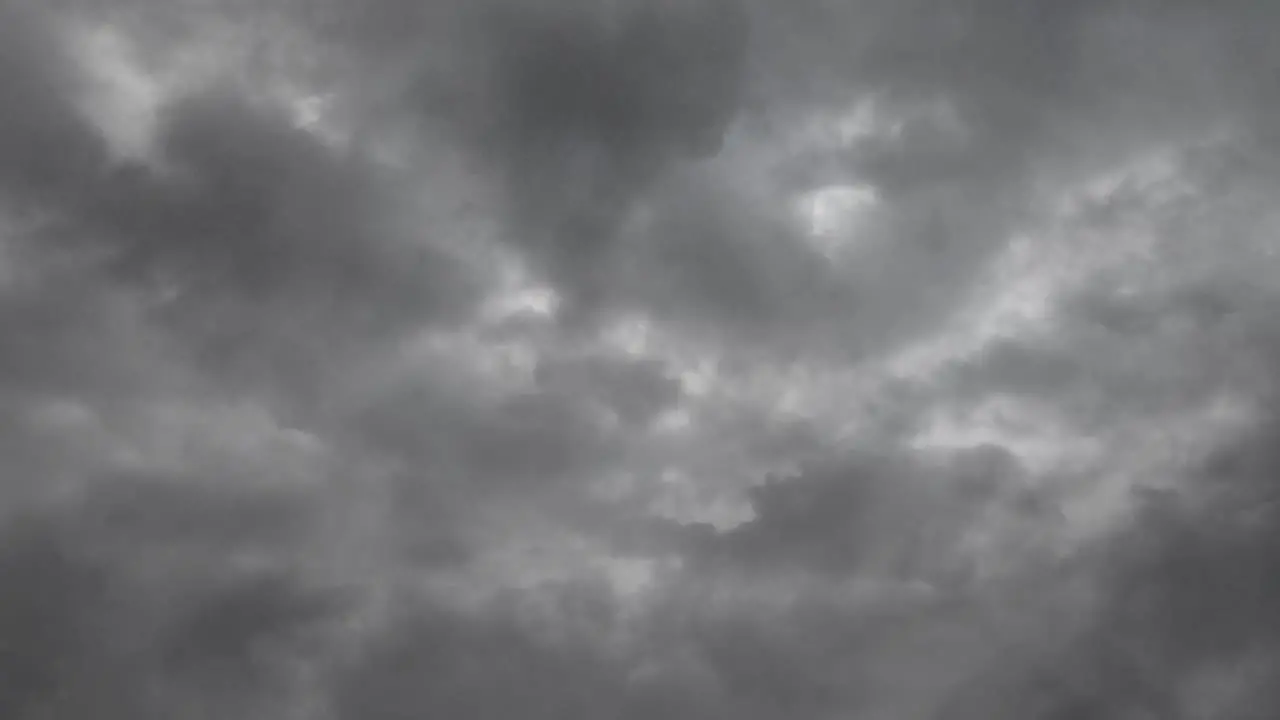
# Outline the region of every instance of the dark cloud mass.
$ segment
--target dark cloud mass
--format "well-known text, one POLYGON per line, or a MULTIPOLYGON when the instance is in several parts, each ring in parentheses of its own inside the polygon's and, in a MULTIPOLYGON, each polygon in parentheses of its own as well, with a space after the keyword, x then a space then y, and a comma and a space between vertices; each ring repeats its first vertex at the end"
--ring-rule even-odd
POLYGON ((0 717, 17 720, 134 719, 684 718, 934 720, 1263 719, 1280 715, 1280 526, 1276 444, 1278 248, 1275 10, 1263 2, 932 0, 262 0, 0 0, 0 717))

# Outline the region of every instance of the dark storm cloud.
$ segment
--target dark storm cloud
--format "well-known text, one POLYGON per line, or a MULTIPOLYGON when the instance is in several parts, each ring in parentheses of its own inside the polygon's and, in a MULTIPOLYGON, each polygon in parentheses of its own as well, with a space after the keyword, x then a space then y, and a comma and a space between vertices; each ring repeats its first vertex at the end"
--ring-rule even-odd
MULTIPOLYGON (((665 591, 656 608, 634 620, 641 655, 597 655, 621 619, 608 596, 584 597, 585 607, 569 602, 554 588, 512 591, 509 605, 460 615, 427 609, 428 620, 399 625, 344 682, 337 704, 348 714, 395 718, 426 711, 489 714, 517 706, 536 716, 642 716, 657 709, 677 717, 770 717, 781 711, 816 717, 885 702, 872 679, 863 680, 882 651, 903 655, 901 672, 926 672, 921 684, 935 694, 942 681, 931 676, 963 678, 962 668, 938 669, 912 642, 925 646, 943 643, 952 662, 984 641, 978 631, 956 634, 954 627, 970 620, 962 607, 935 617, 914 599, 870 612, 839 597, 803 590, 805 574, 834 579, 893 573, 882 557, 911 545, 911 534, 925 525, 940 529, 937 547, 923 549, 922 558, 944 558, 956 536, 945 528, 967 521, 948 513, 966 505, 979 506, 1002 493, 997 477, 1009 475, 1008 458, 977 453, 957 463, 956 477, 972 476, 953 506, 921 508, 913 495, 929 495, 928 481, 912 476, 903 459, 878 463, 868 458, 861 474, 853 463, 826 473, 816 471, 763 488, 756 496, 756 519, 735 530, 694 540, 692 527, 640 530, 684 536, 686 571, 665 591), (774 605, 755 606, 754 581, 772 585, 783 594, 774 605), (546 592, 567 619, 559 622, 538 621, 546 592)), ((906 562, 901 583, 920 575, 938 581, 936 569, 906 562)))
MULTIPOLYGON (((24 409, 58 393, 82 397, 91 387, 78 370, 97 367, 105 393, 145 402, 120 381, 140 368, 142 358, 123 357, 116 368, 100 298, 118 296, 136 313, 137 334, 171 349, 157 365, 182 368, 202 381, 295 398, 326 389, 306 365, 342 363, 346 352, 450 312, 467 290, 448 265, 396 223, 396 192, 358 159, 343 158, 232 83, 197 90, 166 105, 156 136, 160 168, 110 166, 104 142, 75 107, 76 87, 56 74, 58 42, 5 44, 15 60, 4 67, 3 150, 18 172, 5 176, 9 202, 47 222, 19 249, 37 257, 55 242, 82 263, 59 277, 78 283, 62 292, 17 293, 7 305, 6 353, 16 405, 24 409)), ((289 574, 243 579, 232 561, 248 553, 288 565, 290 552, 307 541, 306 499, 253 490, 219 490, 225 479, 186 467, 191 476, 100 479, 101 489, 46 531, 79 563, 108 578, 109 593, 67 585, 82 574, 48 552, 28 559, 20 543, 5 544, 25 573, 5 583, 6 624, 4 709, 9 717, 92 712, 123 717, 193 712, 245 715, 288 674, 274 648, 338 612, 289 574)), ((536 13, 512 8, 484 21, 515 54, 489 57, 497 93, 479 109, 498 118, 475 142, 497 146, 493 163, 507 185, 520 246, 533 245, 553 275, 572 288, 586 259, 563 243, 592 242, 581 234, 565 239, 564 224, 585 224, 587 233, 612 233, 620 210, 594 207, 628 197, 650 172, 647 163, 696 152, 723 130, 721 79, 672 86, 671 77, 693 78, 703 21, 695 17, 673 23, 639 10, 616 38, 602 26, 579 34, 536 13), (573 178, 583 153, 602 168, 602 180, 573 178)), ((467 396, 402 397, 391 413, 355 418, 346 444, 406 462, 406 486, 428 498, 390 515, 393 536, 417 536, 416 524, 467 522, 446 516, 507 487, 536 499, 558 477, 584 475, 620 457, 577 393, 596 394, 635 424, 654 414, 648 388, 663 388, 662 378, 621 366, 619 378, 606 366, 595 390, 549 387, 526 396, 479 402, 467 396)), ((660 687, 635 700, 621 668, 597 660, 596 637, 567 653, 507 630, 503 616, 449 643, 432 633, 419 647, 446 659, 444 669, 396 661, 389 670, 374 658, 356 669, 357 685, 403 681, 403 693, 338 694, 340 713, 444 711, 504 712, 518 705, 548 717, 589 716, 667 704, 660 687)))
MULTIPOLYGON (((753 7, 741 16, 734 3, 589 10, 567 3, 515 8, 492 2, 466 13, 448 4, 431 9, 387 2, 377 7, 396 22, 369 27, 363 52, 374 67, 411 67, 401 109, 456 137, 460 127, 477 160, 505 190, 504 232, 566 296, 568 311, 635 307, 756 345, 832 349, 876 347, 927 328, 966 291, 973 277, 1021 220, 1036 165, 1073 138, 1076 129, 1058 122, 1059 105, 1070 108, 1077 32, 1087 14, 1084 8, 1058 11, 980 3, 938 14, 925 4, 902 10, 872 6, 869 18, 839 9, 753 7), (703 158, 689 138, 724 136, 736 117, 750 121, 773 112, 835 111, 819 102, 802 102, 770 84, 791 23, 801 23, 796 59, 837 69, 823 97, 878 97, 892 109, 944 108, 955 117, 950 122, 924 116, 906 122, 897 138, 874 137, 847 151, 840 169, 823 181, 860 181, 878 189, 882 205, 877 227, 863 232, 887 236, 886 250, 866 258, 864 276, 846 277, 806 244, 792 221, 741 191, 738 164, 687 169, 703 158), (408 39, 416 22, 429 50, 414 51, 408 39), (432 25, 459 29, 463 41, 449 41, 432 25), (825 37, 829 27, 859 29, 850 36, 825 37), (654 219, 639 231, 627 223, 639 215, 654 219), (755 93, 755 105, 743 105, 741 87, 755 93), (762 26, 748 33, 744 17, 762 26), (850 54, 839 64, 827 52, 850 54)), ((747 126, 722 153, 732 158, 774 138, 747 126)), ((812 175, 811 161, 802 157, 771 171, 783 177, 812 175)), ((804 190, 811 182, 786 180, 775 192, 804 190)))
POLYGON ((121 177, 94 209, 94 229, 113 228, 124 246, 120 262, 124 273, 144 277, 168 269, 180 284, 208 283, 219 290, 261 302, 273 293, 305 288, 315 294, 329 292, 338 297, 351 293, 349 283, 377 286, 369 277, 385 239, 378 236, 370 188, 377 180, 368 169, 335 153, 293 125, 282 109, 255 106, 243 90, 230 86, 200 91, 173 103, 164 113, 158 143, 169 177, 139 173, 121 177))
POLYGON ((636 648, 614 652, 601 640, 622 621, 612 600, 591 585, 551 586, 512 593, 466 615, 420 603, 397 627, 398 631, 375 640, 353 671, 340 675, 335 706, 339 717, 409 718, 425 712, 477 717, 518 712, 536 718, 583 718, 604 716, 638 720, 659 713, 672 718, 766 718, 779 711, 804 712, 830 707, 829 694, 816 694, 831 682, 820 666, 824 648, 806 647, 800 635, 781 642, 779 636, 794 629, 770 633, 753 624, 688 618, 641 619, 636 629, 644 633, 636 648), (568 621, 547 622, 558 614, 568 621))
POLYGON ((559 281, 576 285, 588 282, 600 255, 608 252, 619 216, 648 174, 674 160, 718 145, 735 110, 745 22, 734 3, 726 2, 683 8, 648 6, 628 7, 614 30, 576 26, 577 18, 518 17, 498 32, 495 85, 498 92, 496 146, 505 152, 519 224, 513 229, 517 242, 533 242, 559 281))
MULTIPOLYGON (((149 165, 120 160, 80 104, 88 81, 70 39, 87 2, 0 7, 0 437, 7 533, 0 537, 0 715, 13 718, 273 716, 311 670, 324 680, 306 694, 337 717, 825 717, 1088 718, 1269 713, 1275 693, 1234 668, 1253 663, 1267 680, 1277 656, 1271 424, 1176 481, 1181 505, 1151 508, 1063 561, 1042 547, 1066 519, 1005 450, 960 451, 928 461, 898 446, 861 456, 831 439, 843 430, 718 398, 739 391, 728 372, 706 398, 682 393, 676 364, 579 351, 592 337, 535 331, 496 339, 471 325, 484 276, 439 248, 469 246, 455 217, 434 214, 440 188, 474 190, 476 209, 564 300, 568 318, 634 312, 741 365, 780 363, 805 376, 814 357, 873 357, 947 318, 987 263, 1065 184, 1222 123, 1230 139, 1200 155, 1204 201, 1171 208, 1121 193, 1063 223, 1120 234, 1115 217, 1144 219, 1184 245, 1270 232, 1276 99, 1267 7, 1234 3, 794 2, 279 2, 260 10, 205 2, 180 33, 135 15, 152 61, 216 22, 310 33, 294 60, 315 70, 346 144, 297 126, 254 61, 164 95, 149 165), (729 530, 656 519, 643 504, 594 500, 595 483, 647 463, 694 467, 731 439, 745 446, 742 476, 706 480, 742 488, 768 463, 808 461, 745 494, 755 516, 729 530), (557 525, 599 554, 602 566, 477 602, 399 594, 379 616, 383 588, 524 584, 524 577, 486 579, 480 558, 510 552, 529 574, 571 559, 520 554, 557 525), (837 181, 863 184, 877 196, 851 263, 827 262, 788 217, 791 194, 837 181), (795 123, 869 99, 887 125, 847 145, 772 159, 795 123), (287 460, 218 433, 296 433, 317 449, 297 485, 276 486, 287 460), (629 597, 604 580, 659 559, 683 561, 629 597), (488 345, 527 342, 534 372, 486 370, 488 345), (679 407, 690 425, 671 431, 674 458, 650 458, 654 419, 679 407), (259 426, 212 406, 244 396, 270 420, 259 426), (465 335, 448 358, 412 351, 420 331, 446 345, 465 335), (358 576, 351 603, 316 576, 358 576), (1204 710, 1216 672, 1238 686, 1204 710), (183 412, 211 420, 174 430, 183 412), (438 161, 456 151, 466 171, 438 161)), ((1257 257, 1215 244, 1232 263, 1134 299, 1097 284, 1061 301, 1047 340, 1007 338, 936 381, 904 415, 1005 392, 1081 413, 1100 436, 1137 417, 1181 414, 1228 386, 1245 387, 1276 358, 1270 294, 1257 257)), ((162 10, 151 0, 118 0, 120 10, 162 10)))
POLYGON ((1101 604, 1088 618, 1085 630, 1059 649, 1036 653, 1019 672, 996 666, 987 676, 972 679, 954 698, 951 712, 939 717, 1129 717, 1138 712, 1160 717, 1196 717, 1198 712, 1220 717, 1266 717, 1275 712, 1279 699, 1272 688, 1280 652, 1273 608, 1277 598, 1275 534, 1273 425, 1269 425, 1223 446, 1203 465, 1187 469, 1188 476, 1178 490, 1146 492, 1138 501, 1137 523, 1090 551, 1101 604))
POLYGON ((163 365, 154 356, 163 354, 146 332, 130 300, 99 285, 87 283, 84 273, 73 263, 26 261, 22 253, 13 253, 9 258, 17 264, 19 280, 0 291, 4 301, 0 309, 0 368, 4 369, 0 383, 7 393, 29 394, 52 393, 74 387, 96 394, 131 393, 163 379, 153 372, 163 365), (48 292, 49 287, 60 287, 61 293, 48 292))
POLYGON ((291 650, 316 650, 302 644, 326 623, 331 623, 345 607, 340 596, 310 589, 297 578, 280 571, 225 579, 212 588, 201 588, 194 607, 179 616, 158 640, 158 659, 167 672, 201 681, 212 681, 215 689, 234 692, 262 677, 271 670, 265 664, 291 650))
POLYGON ((117 409, 144 403, 183 387, 186 373, 172 364, 169 347, 149 330, 135 301, 87 277, 80 263, 62 258, 36 258, 40 253, 10 252, 5 259, 15 265, 15 279, 0 290, 0 407, 0 442, 6 479, 0 489, 8 504, 58 491, 59 483, 80 473, 88 464, 96 473, 98 439, 92 436, 94 410, 117 409), (77 436, 69 443, 64 431, 77 436))
POLYGON ((223 551, 229 548, 278 547, 304 538, 308 516, 307 499, 287 491, 227 487, 197 478, 179 478, 138 475, 118 476, 102 479, 87 491, 78 509, 78 521, 85 529, 101 532, 112 543, 119 543, 129 552, 151 544, 223 551))
POLYGON ((659 413, 678 402, 681 392, 680 385, 658 361, 600 357, 576 357, 560 360, 550 359, 540 363, 536 371, 538 384, 548 391, 569 394, 579 394, 593 399, 628 425, 643 427, 659 413))
POLYGON ((338 718, 393 720, 437 713, 467 717, 500 716, 515 712, 534 718, 584 718, 605 715, 620 717, 626 691, 623 672, 589 643, 575 637, 559 645, 537 638, 513 618, 501 615, 460 616, 427 607, 420 610, 395 633, 372 646, 368 657, 340 684, 336 705, 338 718))
POLYGON ((662 395, 675 396, 675 389, 658 367, 625 359, 556 357, 552 355, 540 361, 533 383, 508 392, 491 392, 484 377, 451 377, 445 372, 415 374, 362 397, 356 406, 343 409, 336 430, 342 451, 370 457, 393 469, 388 481, 395 500, 389 530, 421 563, 450 565, 470 559, 487 541, 477 535, 476 520, 489 506, 535 508, 558 517, 574 513, 583 491, 627 462, 629 433, 642 432, 644 423, 667 402, 662 395))
MULTIPOLYGON (((190 555, 167 571, 137 563, 138 548, 118 554, 111 549, 120 539, 112 536, 118 529, 95 524, 84 507, 63 507, 27 514, 6 526, 0 548, 0 575, 6 589, 0 604, 0 662, 5 670, 0 686, 0 706, 9 718, 74 717, 87 713, 109 718, 170 716, 199 707, 252 709, 242 703, 255 692, 267 692, 278 683, 280 656, 293 643, 305 642, 313 627, 339 617, 339 599, 332 591, 310 588, 282 570, 246 578, 233 569, 225 556, 211 566, 190 555)), ((147 505, 148 495, 133 493, 128 499, 147 505)))
POLYGON ((1065 645, 1078 633, 1083 607, 1069 580, 1081 577, 1081 569, 1044 562, 997 588, 980 584, 967 587, 938 583, 929 588, 866 578, 862 587, 834 581, 807 583, 798 562, 737 576, 696 566, 691 576, 675 588, 655 625, 694 659, 715 688, 725 717, 772 717, 781 712, 798 712, 809 718, 849 713, 870 717, 985 717, 1024 717, 1016 712, 1042 706, 1049 699, 1071 696, 1072 688, 1054 689, 1051 684, 1069 671, 1052 665, 1065 645), (1044 687, 1020 675, 1030 662, 1043 663, 1044 687))
MULTIPOLYGON (((294 195, 245 185, 252 176, 277 186, 307 178, 323 186, 343 174, 285 131, 283 121, 264 118, 256 127, 216 101, 172 125, 185 127, 167 147, 199 190, 152 175, 149 169, 112 167, 102 138, 76 104, 86 81, 68 50, 65 24, 55 8, 6 3, 0 10, 0 178, 6 228, 0 352, 3 379, 5 460, 6 529, 0 544, 0 573, 3 577, 0 712, 7 717, 158 717, 218 704, 224 696, 252 691, 201 684, 215 666, 235 669, 248 684, 268 682, 246 648, 303 626, 313 604, 289 600, 309 593, 289 579, 246 592, 235 605, 222 606, 219 593, 198 591, 194 576, 221 576, 228 586, 234 552, 279 549, 303 536, 305 501, 219 492, 209 478, 155 479, 112 477, 102 458, 62 458, 73 449, 36 421, 43 405, 59 400, 126 413, 127 408, 180 388, 187 372, 174 364, 177 353, 139 301, 157 267, 195 281, 204 270, 220 269, 213 283, 224 298, 256 302, 282 281, 281 265, 262 267, 280 251, 262 247, 262 238, 313 233, 330 221, 267 234, 263 215, 301 215, 351 194, 334 187, 324 197, 311 186, 294 195), (91 498, 58 501, 62 507, 29 511, 24 504, 62 493, 61 475, 93 474, 91 498), (190 659, 184 680, 167 683, 165 664, 176 658, 190 659), (100 259, 123 252, 127 262, 105 273, 100 259), (223 147, 198 151, 208 138, 223 147)), ((319 267, 354 264, 356 280, 378 286, 359 250, 337 260, 322 260, 319 267)))
POLYGON ((0 115, 0 181, 5 193, 4 204, 7 211, 38 212, 57 212, 58 208, 48 206, 53 198, 77 194, 100 169, 105 156, 89 125, 75 109, 72 99, 80 81, 73 62, 66 53, 48 13, 17 3, 6 3, 0 10, 3 26, 0 30, 0 97, 5 108, 0 115))
POLYGON ((398 388, 394 397, 385 398, 353 418, 356 431, 385 453, 407 459, 429 485, 436 476, 449 483, 460 482, 490 489, 529 486, 545 487, 591 469, 599 469, 607 460, 616 459, 617 443, 583 400, 551 391, 535 391, 484 403, 433 388, 398 388))
POLYGON ((1201 467, 1191 468, 1188 479, 1178 490, 1152 493, 1141 502, 1138 520, 1115 559, 1110 609, 1101 620, 1106 631, 1127 639, 1131 647, 1141 648, 1142 660, 1157 669, 1162 690, 1184 705, 1196 704, 1196 675, 1259 658, 1270 671, 1261 678, 1240 677, 1243 685, 1237 697, 1226 696, 1218 713, 1274 712, 1280 699, 1263 679, 1273 675, 1280 657, 1280 629, 1271 610, 1280 594, 1275 578, 1280 557, 1276 550, 1277 517, 1276 512, 1274 420, 1217 450, 1201 467))
MULTIPOLYGON (((404 78, 376 83, 374 114, 406 115, 471 147, 472 158, 504 189, 503 232, 567 298, 566 312, 635 308, 686 321, 701 319, 697 332, 730 333, 755 345, 836 348, 878 347, 926 328, 964 293, 974 276, 1020 220, 1035 165, 1075 136, 1069 121, 1081 113, 1070 91, 1077 78, 1077 37, 1090 16, 1087 6, 1034 10, 1015 4, 973 3, 939 12, 926 3, 838 8, 802 3, 782 9, 728 3, 580 5, 568 1, 532 6, 504 3, 418 5, 389 1, 375 4, 362 22, 336 11, 337 38, 352 39, 372 78, 404 78), (837 109, 826 99, 873 96, 898 109, 946 108, 955 118, 947 123, 925 115, 906 122, 898 138, 873 138, 850 150, 845 167, 826 181, 860 181, 878 188, 883 204, 880 234, 889 236, 888 250, 865 259, 867 277, 845 278, 809 247, 783 216, 732 188, 742 170, 732 162, 709 172, 681 172, 702 157, 696 137, 725 137, 736 118, 837 109), (792 60, 814 75, 829 71, 820 100, 794 96, 789 88, 773 85, 792 60), (638 213, 655 217, 648 230, 625 230, 638 213)), ((744 130, 722 153, 740 154, 772 136, 744 130)), ((776 172, 804 176, 812 163, 802 157, 776 172)))
POLYGON ((1025 484, 1024 469, 1002 448, 956 451, 944 462, 924 463, 908 454, 870 453, 809 467, 792 477, 777 477, 750 492, 754 518, 726 532, 696 525, 682 528, 688 576, 673 586, 658 624, 668 621, 718 684, 727 717, 768 717, 796 711, 809 718, 852 712, 874 717, 1024 717, 1095 691, 1084 652, 1061 649, 1076 635, 1087 610, 1069 584, 1093 577, 1088 563, 1062 564, 1049 552, 1033 550, 1062 525, 1053 498, 1025 484), (1001 538, 995 549, 973 555, 967 548, 977 533, 1001 538), (1040 666, 1021 677, 1019 670, 1032 661, 1040 666), (983 576, 994 570, 1000 579, 983 576))
MULTIPOLYGON (((1134 521, 1076 554, 1075 570, 1093 586, 1093 609, 1081 616, 1084 625, 1064 646, 1033 649, 1019 671, 1002 664, 966 682, 955 694, 948 717, 1128 717, 1145 714, 1156 717, 1268 717, 1280 701, 1272 689, 1280 657, 1279 633, 1274 619, 1276 552, 1274 402, 1265 402, 1269 411, 1262 422, 1235 434, 1203 458, 1171 470, 1162 489, 1137 488, 1134 499, 1134 521)), ((1275 391, 1260 387, 1259 393, 1270 399, 1275 391)))
POLYGON ((93 232, 111 232, 119 245, 114 266, 129 281, 175 286, 177 295, 165 310, 179 334, 189 334, 197 354, 223 370, 265 376, 282 389, 297 381, 323 382, 327 371, 367 344, 443 318, 459 318, 477 294, 464 265, 431 245, 433 229, 416 227, 406 215, 407 201, 378 171, 354 157, 342 157, 296 127, 281 112, 257 107, 231 87, 196 94, 171 106, 161 129, 159 145, 173 177, 122 177, 92 209, 89 221, 93 232))
POLYGON ((0 682, 0 711, 11 717, 23 717, 40 705, 53 699, 59 691, 64 674, 77 671, 75 665, 93 650, 91 636, 94 624, 103 620, 95 616, 104 604, 105 584, 98 568, 72 555, 61 544, 60 539, 34 529, 9 529, 5 534, 4 551, 0 556, 0 576, 7 588, 22 588, 19 592, 8 591, 0 608, 0 619, 4 639, 0 652, 4 680, 0 682))
POLYGON ((796 477, 778 476, 748 492, 755 518, 728 531, 709 534, 690 527, 693 557, 710 568, 739 566, 766 573, 816 573, 837 578, 852 578, 864 574, 907 581, 943 582, 964 577, 970 571, 969 560, 956 552, 964 534, 979 524, 993 522, 983 513, 996 506, 1006 506, 1014 515, 1036 520, 1047 532, 1053 521, 1053 505, 1032 488, 1019 487, 1021 470, 1016 459, 997 447, 955 452, 943 468, 931 468, 903 455, 873 454, 804 467, 796 477))
POLYGON ((476 293, 466 268, 431 244, 438 239, 409 219, 407 197, 392 179, 361 158, 344 156, 298 126, 278 107, 233 80, 215 81, 167 102, 157 136, 158 163, 147 166, 111 161, 103 138, 76 104, 89 80, 74 66, 64 26, 55 15, 6 9, 5 33, 13 33, 0 82, 7 213, 34 226, 25 239, 32 255, 81 253, 84 289, 115 283, 146 300, 161 298, 154 318, 182 337, 191 352, 229 376, 267 377, 281 389, 312 376, 311 383, 355 344, 466 311, 476 293))
POLYGON ((950 699, 947 706, 936 715, 937 720, 975 720, 986 717, 1089 718, 1104 720, 1137 716, 1180 717, 1162 678, 1153 677, 1145 667, 1110 638, 1099 634, 1089 634, 1082 639, 1050 652, 1022 659, 1019 667, 997 669, 995 678, 972 679, 950 699))
POLYGON ((550 276, 574 308, 589 311, 608 298, 607 278, 599 277, 617 246, 619 226, 634 203, 663 173, 678 163, 714 154, 737 112, 747 38, 747 18, 738 2, 652 3, 627 2, 604 5, 564 1, 534 5, 496 1, 463 4, 451 2, 430 6, 387 0, 361 11, 364 21, 334 21, 339 37, 354 40, 362 61, 376 75, 405 76, 401 89, 384 91, 374 107, 392 108, 392 115, 411 116, 421 128, 444 132, 471 149, 474 162, 492 175, 502 197, 506 239, 527 254, 539 271, 550 276))
MULTIPOLYGON (((810 249, 786 219, 732 188, 740 171, 733 163, 709 172, 681 173, 691 154, 678 152, 686 113, 666 97, 701 97, 708 110, 701 121, 711 136, 728 132, 727 120, 742 113, 737 87, 764 80, 748 74, 753 53, 768 57, 770 36, 748 33, 733 19, 697 4, 694 9, 623 12, 620 21, 604 13, 540 8, 497 21, 501 40, 478 43, 494 56, 464 67, 452 82, 481 88, 476 103, 495 130, 482 147, 508 191, 508 233, 569 298, 569 309, 619 306, 645 308, 664 317, 701 321, 698 331, 729 332, 756 345, 855 347, 920 329, 955 297, 1009 231, 1028 169, 1038 123, 1017 113, 1051 113, 1036 102, 1052 84, 1028 67, 1032 59, 1045 76, 1068 73, 1068 62, 1051 53, 1031 52, 1045 33, 1070 33, 1053 19, 983 8, 970 22, 975 38, 955 41, 949 54, 897 57, 892 48, 866 49, 875 61, 851 63, 842 84, 853 92, 871 92, 913 81, 903 77, 919 64, 923 80, 901 91, 909 96, 942 95, 959 113, 962 139, 917 121, 895 144, 866 149, 843 179, 858 178, 882 190, 894 250, 869 262, 886 266, 890 296, 880 282, 851 282, 810 249), (654 217, 649 228, 625 233, 623 221, 640 213, 654 217), (993 59, 973 58, 989 39, 999 53, 1011 42, 1024 43, 993 59), (539 91, 543 75, 555 79, 555 92, 539 91), (662 72, 655 70, 669 56, 678 67, 662 72), (953 87, 977 97, 946 97, 953 87), (663 29, 646 39, 648 23, 663 29), (932 131, 939 142, 919 142, 932 131)), ((932 14, 921 10, 903 21, 903 35, 933 28, 932 14)), ((724 153, 742 152, 754 140, 748 135, 724 153)))

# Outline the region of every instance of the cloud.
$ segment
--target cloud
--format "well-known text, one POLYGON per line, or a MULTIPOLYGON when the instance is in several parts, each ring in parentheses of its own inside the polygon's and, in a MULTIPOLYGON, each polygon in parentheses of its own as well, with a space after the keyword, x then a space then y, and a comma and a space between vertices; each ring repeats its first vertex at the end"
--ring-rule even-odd
POLYGON ((541 642, 507 619, 484 617, 456 617, 427 610, 425 616, 409 620, 401 632, 382 641, 340 689, 337 707, 338 717, 399 718, 423 712, 448 712, 466 715, 502 714, 518 710, 534 717, 587 717, 600 712, 617 712, 621 678, 613 672, 608 661, 577 641, 560 647, 541 642), (492 692, 495 687, 505 688, 503 692, 492 692))
POLYGON ((863 579, 891 584, 950 587, 1002 564, 1002 555, 1011 560, 1038 543, 1048 551, 1055 533, 1055 501, 1045 489, 1027 485, 1026 471, 1016 457, 1002 448, 992 446, 950 451, 928 460, 908 454, 869 450, 851 456, 803 465, 795 476, 776 476, 748 491, 754 518, 730 529, 709 534, 691 526, 692 557, 707 572, 738 569, 747 573, 801 578, 811 573, 838 583, 863 579))
POLYGON ((407 123, 419 132, 440 133, 469 149, 472 164, 488 175, 503 219, 502 236, 559 286, 574 308, 607 300, 608 286, 595 276, 617 246, 619 229, 630 209, 659 175, 681 161, 705 156, 718 148, 738 108, 748 23, 739 3, 711 1, 688 4, 617 3, 599 7, 560 1, 533 7, 511 2, 441 3, 430 8, 389 0, 378 3, 358 21, 339 8, 333 26, 369 77, 396 78, 379 84, 378 101, 368 107, 383 109, 371 122, 407 123))
MULTIPOLYGON (((339 618, 338 595, 329 590, 308 588, 282 571, 270 570, 256 578, 241 578, 223 547, 209 564, 189 548, 170 545, 168 552, 180 555, 182 563, 167 567, 152 545, 157 535, 170 543, 180 535, 153 526, 149 537, 127 537, 140 529, 120 527, 116 518, 98 520, 96 504, 48 508, 7 523, 0 571, 10 589, 0 607, 6 638, 1 656, 6 671, 0 702, 13 718, 95 712, 107 717, 152 717, 184 707, 242 703, 247 695, 281 685, 271 674, 283 668, 279 655, 249 655, 267 642, 287 651, 285 643, 306 640, 314 623, 339 618), (225 686, 219 681, 230 672, 240 685, 225 686)), ((129 492, 116 487, 105 493, 124 495, 113 500, 137 503, 159 514, 167 503, 146 492, 129 492)), ((246 523, 239 512, 221 530, 246 523)), ((200 521, 207 526, 216 522, 213 514, 202 514, 200 521)), ((212 505, 192 497, 187 500, 203 507, 212 505)))
POLYGON ((194 354, 218 365, 220 371, 250 377, 266 375, 277 389, 325 371, 326 355, 346 352, 364 336, 379 337, 466 311, 475 298, 466 267, 413 226, 407 197, 387 184, 391 179, 365 160, 345 157, 293 122, 279 103, 246 85, 216 77, 165 99, 158 124, 154 164, 113 163, 103 139, 75 106, 86 80, 67 49, 70 22, 12 10, 17 22, 32 25, 31 37, 47 36, 43 43, 9 42, 4 91, 11 99, 6 140, 16 189, 7 198, 16 217, 33 217, 30 239, 35 257, 54 252, 79 254, 84 283, 140 294, 149 314, 169 322, 194 354))
POLYGON ((6 188, 6 205, 18 203, 18 209, 26 211, 24 205, 34 204, 33 210, 43 210, 44 196, 50 194, 71 194, 100 168, 101 151, 86 120, 77 112, 71 101, 79 80, 73 62, 61 49, 58 26, 43 12, 19 5, 5 7, 5 68, 0 78, 0 91, 6 99, 7 109, 3 117, 4 141, 0 148, 6 167, 2 182, 6 188))
POLYGON ((8 594, 2 612, 6 638, 4 650, 5 680, 0 693, 0 703, 6 712, 16 717, 56 695, 62 674, 73 670, 75 661, 91 650, 86 638, 94 621, 95 600, 100 602, 105 589, 96 568, 68 555, 56 539, 39 534, 10 531, 1 571, 10 587, 22 587, 24 592, 8 594))
MULTIPOLYGON (((1170 675, 1187 681, 1221 664, 1244 663, 1261 656, 1267 664, 1275 661, 1276 629, 1265 610, 1275 593, 1271 570, 1276 560, 1272 550, 1275 525, 1270 474, 1270 423, 1216 452, 1204 466, 1191 469, 1185 486, 1167 494, 1153 495, 1143 504, 1130 555, 1119 556, 1113 614, 1107 618, 1108 626, 1134 625, 1127 635, 1170 675)), ((1274 705, 1275 698, 1258 687, 1247 688, 1233 702, 1274 705)), ((1194 697, 1179 697, 1184 702, 1195 702, 1194 697)))
POLYGON ((0 653, 0 713, 8 717, 415 717, 420 716, 921 718, 1270 717, 1277 663, 1271 489, 1276 343, 1275 97, 1268 8, 1188 3, 797 2, 408 2, 111 2, 0 5, 0 653))

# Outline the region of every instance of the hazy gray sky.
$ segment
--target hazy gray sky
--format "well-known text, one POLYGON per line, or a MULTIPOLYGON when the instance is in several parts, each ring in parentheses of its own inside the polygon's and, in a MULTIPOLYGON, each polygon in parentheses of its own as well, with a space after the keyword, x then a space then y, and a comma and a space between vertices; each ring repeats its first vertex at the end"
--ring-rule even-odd
POLYGON ((1271 2, 1130 0, 0 0, 0 716, 7 718, 393 720, 421 719, 1260 720, 1280 715, 1280 525, 1275 391, 1280 357, 1280 54, 1271 2))

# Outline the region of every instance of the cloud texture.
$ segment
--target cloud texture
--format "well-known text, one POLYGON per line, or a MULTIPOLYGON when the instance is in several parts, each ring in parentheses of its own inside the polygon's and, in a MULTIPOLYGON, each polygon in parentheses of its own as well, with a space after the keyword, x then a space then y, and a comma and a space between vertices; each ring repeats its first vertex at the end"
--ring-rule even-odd
POLYGON ((0 716, 20 720, 94 718, 741 718, 981 720, 1272 718, 1280 710, 1276 456, 1279 228, 1275 12, 1263 3, 739 0, 266 0, 0 0, 0 716))

